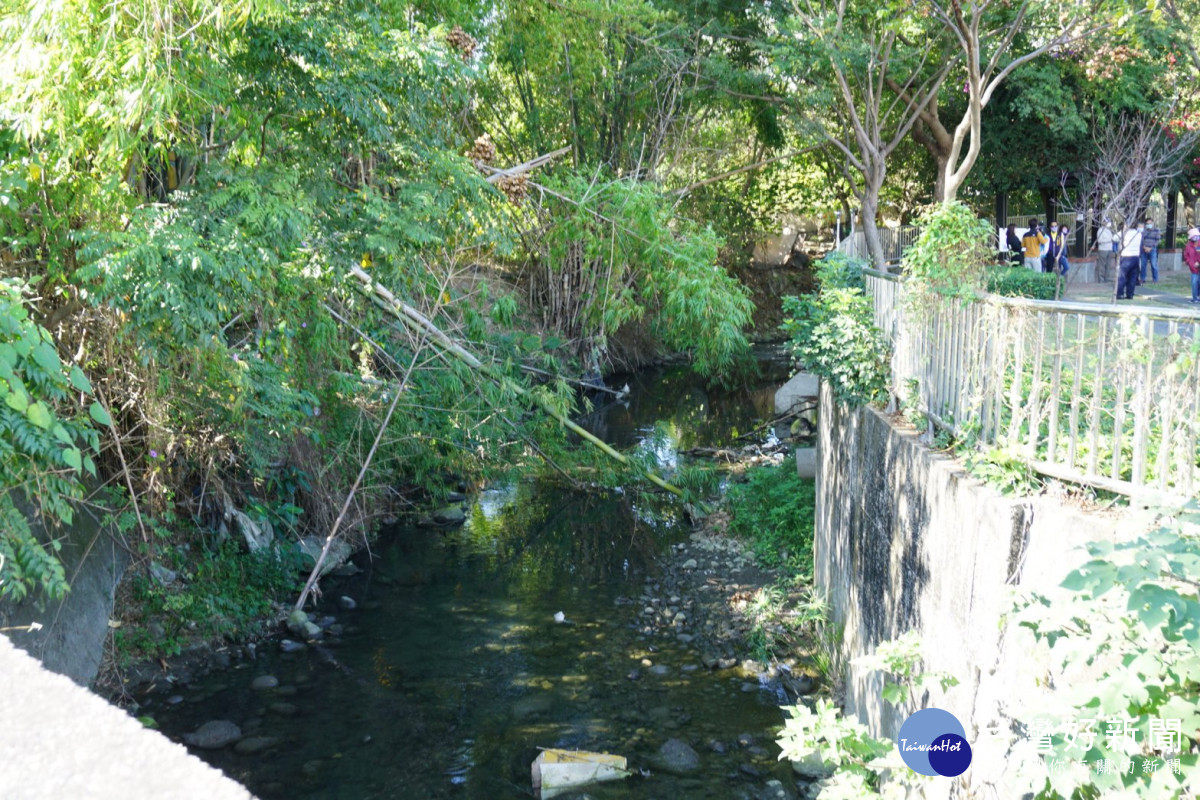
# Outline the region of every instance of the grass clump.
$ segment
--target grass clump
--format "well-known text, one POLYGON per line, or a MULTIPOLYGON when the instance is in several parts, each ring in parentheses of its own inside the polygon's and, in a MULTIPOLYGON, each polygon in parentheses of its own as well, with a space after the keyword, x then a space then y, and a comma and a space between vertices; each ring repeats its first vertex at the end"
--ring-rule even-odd
POLYGON ((248 633, 274 610, 272 604, 298 590, 301 561, 299 555, 289 547, 277 552, 245 553, 233 542, 226 542, 210 550, 191 552, 175 549, 166 560, 176 568, 176 577, 167 584, 148 571, 133 577, 130 583, 132 605, 136 610, 114 634, 118 655, 125 661, 172 656, 198 642, 248 633))
POLYGON ((746 483, 731 485, 728 496, 731 532, 750 541, 756 556, 766 567, 784 566, 805 577, 811 577, 813 568, 813 542, 815 522, 815 481, 798 477, 794 464, 790 460, 778 465, 757 467, 748 470, 746 483))

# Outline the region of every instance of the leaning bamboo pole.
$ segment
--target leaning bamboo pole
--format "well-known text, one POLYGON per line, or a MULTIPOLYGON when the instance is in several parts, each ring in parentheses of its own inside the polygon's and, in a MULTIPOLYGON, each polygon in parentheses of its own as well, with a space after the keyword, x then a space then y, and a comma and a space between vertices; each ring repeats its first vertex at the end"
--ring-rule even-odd
POLYGON ((372 279, 360 266, 353 266, 350 274, 359 281, 364 292, 382 308, 397 317, 404 325, 421 334, 428 336, 430 342, 446 353, 456 358, 500 385, 533 402, 568 429, 618 462, 641 472, 648 481, 681 498, 684 492, 650 470, 645 470, 621 453, 571 420, 565 415, 497 370, 493 364, 483 361, 450 337, 418 310, 400 300, 388 289, 372 279))

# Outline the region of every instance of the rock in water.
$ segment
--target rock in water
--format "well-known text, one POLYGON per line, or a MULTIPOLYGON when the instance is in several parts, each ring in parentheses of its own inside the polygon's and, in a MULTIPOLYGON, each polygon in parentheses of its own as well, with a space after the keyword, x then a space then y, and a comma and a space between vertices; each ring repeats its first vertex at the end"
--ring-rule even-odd
POLYGON ((457 505, 449 505, 436 511, 433 515, 433 520, 437 525, 449 526, 461 524, 465 521, 466 515, 462 508, 457 505))
POLYGON ((795 800, 795 794, 779 780, 769 780, 760 794, 761 800, 795 800))
POLYGON ((700 767, 700 758, 697 752, 682 740, 673 738, 666 741, 658 751, 655 762, 662 771, 677 775, 681 775, 692 772, 700 767))
POLYGON ((240 739, 242 735, 240 728, 235 724, 227 720, 213 720, 203 724, 194 732, 183 736, 184 742, 191 746, 203 749, 220 749, 240 739))
POLYGON ((255 690, 264 690, 277 688, 280 685, 278 679, 272 675, 262 675, 255 678, 251 684, 251 688, 255 690))
POLYGON ((254 754, 278 744, 281 740, 277 737, 263 736, 257 737, 250 737, 240 740, 234 747, 235 752, 244 755, 254 754))
POLYGON ((293 609, 289 614, 286 624, 289 630, 297 634, 302 635, 304 631, 304 627, 309 621, 307 613, 300 609, 293 609))

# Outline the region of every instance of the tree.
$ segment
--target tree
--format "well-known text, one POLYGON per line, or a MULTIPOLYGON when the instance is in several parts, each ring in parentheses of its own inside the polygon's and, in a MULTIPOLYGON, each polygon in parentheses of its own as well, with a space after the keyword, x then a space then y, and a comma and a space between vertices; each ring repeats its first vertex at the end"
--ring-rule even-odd
POLYGON ((952 70, 954 61, 940 59, 941 40, 935 31, 923 30, 913 18, 868 4, 852 4, 847 0, 793 0, 791 22, 792 42, 781 50, 794 78, 814 94, 803 101, 814 112, 808 119, 823 131, 828 142, 844 156, 844 170, 860 203, 862 227, 874 264, 881 266, 884 260, 877 224, 880 193, 887 176, 888 160, 899 147, 952 70), (832 90, 820 84, 832 76, 832 90))
POLYGON ((982 112, 999 86, 1019 67, 1052 50, 1084 38, 1109 24, 1104 15, 1111 12, 1101 0, 1080 4, 1047 3, 1042 0, 1023 0, 1015 6, 1003 0, 929 0, 927 8, 932 17, 944 25, 956 44, 966 73, 963 88, 966 94, 966 107, 952 134, 940 123, 935 97, 921 102, 922 119, 929 128, 936 158, 942 166, 943 203, 954 200, 979 156, 982 144, 982 112), (1027 39, 1028 43, 1017 51, 1016 44, 1027 39))
MULTIPOLYGON (((1082 169, 1082 178, 1088 188, 1089 205, 1118 224, 1121 237, 1130 226, 1135 224, 1145 208, 1152 192, 1157 188, 1166 189, 1183 170, 1200 137, 1200 131, 1175 128, 1163 124, 1159 119, 1170 118, 1169 109, 1161 115, 1126 114, 1093 132, 1097 157, 1082 169)), ((1119 273, 1114 280, 1114 303, 1119 273)))

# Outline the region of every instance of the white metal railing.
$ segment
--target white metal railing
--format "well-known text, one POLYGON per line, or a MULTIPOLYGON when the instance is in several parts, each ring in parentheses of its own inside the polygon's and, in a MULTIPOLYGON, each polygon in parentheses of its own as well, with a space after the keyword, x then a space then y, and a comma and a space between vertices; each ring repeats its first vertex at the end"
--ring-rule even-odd
POLYGON ((872 299, 876 323, 892 341, 892 389, 902 399, 915 393, 919 408, 940 425, 960 435, 973 434, 981 444, 1000 447, 1047 475, 1129 494, 1152 488, 1173 496, 1196 497, 1200 484, 1200 319, 1193 311, 1041 301, 985 295, 975 301, 931 301, 918 311, 907 308, 904 280, 888 273, 865 270, 867 293, 872 299))
MULTIPOLYGON (((884 226, 878 228, 885 262, 898 263, 904 254, 917 240, 919 229, 915 226, 902 226, 895 229, 884 226)), ((837 251, 851 257, 870 261, 871 255, 867 246, 865 235, 861 229, 848 234, 837 246, 837 251)))

